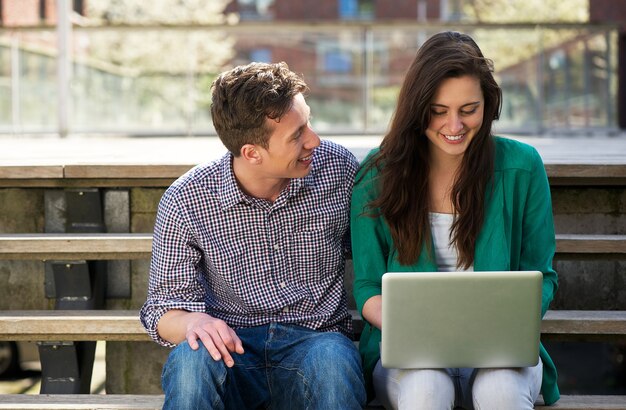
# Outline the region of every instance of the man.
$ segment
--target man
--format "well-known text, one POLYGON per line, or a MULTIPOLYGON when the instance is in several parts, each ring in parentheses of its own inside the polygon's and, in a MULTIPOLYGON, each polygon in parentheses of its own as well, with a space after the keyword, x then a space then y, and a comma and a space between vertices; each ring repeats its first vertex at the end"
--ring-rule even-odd
POLYGON ((213 82, 211 111, 216 131, 229 152, 218 161, 191 169, 168 189, 161 200, 155 227, 148 296, 140 314, 142 323, 156 343, 175 347, 164 367, 162 379, 166 409, 249 409, 264 408, 287 409, 360 409, 365 403, 365 392, 359 353, 350 339, 351 323, 343 287, 344 255, 349 223, 349 203, 358 161, 345 148, 319 138, 310 125, 310 110, 303 96, 308 86, 283 63, 273 64, 252 63, 223 73, 213 82))

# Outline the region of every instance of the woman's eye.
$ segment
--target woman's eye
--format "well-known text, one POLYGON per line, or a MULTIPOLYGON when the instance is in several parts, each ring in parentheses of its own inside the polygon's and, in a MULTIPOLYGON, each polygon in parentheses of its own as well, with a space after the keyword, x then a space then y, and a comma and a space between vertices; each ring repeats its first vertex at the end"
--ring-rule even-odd
POLYGON ((439 111, 433 110, 430 112, 434 115, 438 116, 445 115, 446 113, 446 111, 439 111))
POLYGON ((475 113, 477 109, 478 108, 473 108, 475 109, 464 111, 466 110, 461 111, 461 114, 466 115, 470 115, 475 113))

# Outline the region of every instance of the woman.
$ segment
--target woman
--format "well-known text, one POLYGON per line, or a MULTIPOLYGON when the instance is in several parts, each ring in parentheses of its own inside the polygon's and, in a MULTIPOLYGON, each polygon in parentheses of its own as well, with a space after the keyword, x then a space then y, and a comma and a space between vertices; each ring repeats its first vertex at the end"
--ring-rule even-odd
POLYGON ((467 35, 454 32, 444 32, 432 36, 420 48, 405 77, 392 123, 379 148, 372 151, 361 166, 352 198, 351 225, 355 276, 354 293, 358 308, 367 323, 359 343, 370 391, 386 408, 429 409, 449 409, 457 406, 467 409, 531 409, 541 390, 546 405, 559 399, 555 366, 544 348, 540 346, 540 361, 535 367, 508 369, 385 369, 380 365, 381 293, 381 277, 387 271, 442 271, 463 270, 488 271, 511 270, 537 270, 543 272, 542 315, 546 312, 557 288, 557 276, 552 267, 555 241, 549 186, 542 161, 535 149, 527 145, 492 135, 492 123, 500 115, 501 91, 494 79, 491 61, 484 58, 477 44, 467 35))

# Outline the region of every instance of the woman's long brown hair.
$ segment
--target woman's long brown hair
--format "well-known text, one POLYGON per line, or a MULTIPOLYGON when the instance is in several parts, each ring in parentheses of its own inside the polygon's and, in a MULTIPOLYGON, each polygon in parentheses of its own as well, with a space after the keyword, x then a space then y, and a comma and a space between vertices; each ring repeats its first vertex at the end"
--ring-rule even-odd
POLYGON ((501 90, 493 77, 493 63, 485 58, 478 46, 470 36, 455 32, 443 32, 430 37, 419 49, 406 75, 399 94, 397 106, 388 132, 383 139, 379 151, 366 166, 379 168, 378 188, 379 196, 367 206, 373 215, 382 215, 388 224, 400 263, 405 265, 416 263, 424 243, 430 251, 429 195, 429 178, 430 162, 427 138, 425 134, 431 115, 430 105, 440 84, 444 79, 470 75, 479 78, 484 99, 484 116, 482 126, 466 150, 451 193, 453 206, 457 216, 452 225, 451 242, 457 246, 459 257, 458 266, 468 268, 473 264, 476 239, 483 224, 485 196, 488 184, 493 175, 494 151, 492 132, 492 122, 499 117, 501 106, 501 90))

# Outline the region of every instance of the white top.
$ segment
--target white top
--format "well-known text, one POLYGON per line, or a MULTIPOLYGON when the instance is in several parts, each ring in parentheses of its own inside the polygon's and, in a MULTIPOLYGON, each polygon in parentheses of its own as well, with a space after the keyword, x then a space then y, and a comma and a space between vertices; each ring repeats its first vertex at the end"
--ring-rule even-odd
MULTIPOLYGON (((449 214, 430 212, 429 215, 431 232, 433 237, 435 259, 438 267, 438 271, 458 271, 463 269, 457 268, 458 253, 456 247, 450 244, 450 231, 454 218, 454 214, 449 214)), ((473 271, 473 266, 471 266, 465 271, 473 271)))

